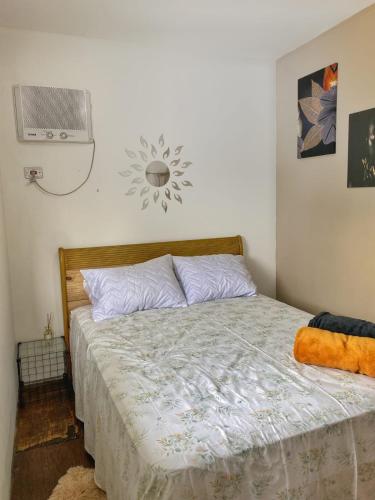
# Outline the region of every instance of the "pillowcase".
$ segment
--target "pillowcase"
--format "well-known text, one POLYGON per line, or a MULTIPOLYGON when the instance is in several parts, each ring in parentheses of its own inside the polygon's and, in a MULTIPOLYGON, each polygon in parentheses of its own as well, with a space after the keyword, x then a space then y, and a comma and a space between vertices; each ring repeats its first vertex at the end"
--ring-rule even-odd
POLYGON ((182 257, 172 256, 176 274, 184 291, 188 305, 218 299, 229 298, 241 296, 250 296, 256 294, 256 287, 245 264, 243 256, 239 255, 221 254, 214 255, 191 257, 182 257))
POLYGON ((151 309, 182 307, 186 306, 186 301, 173 270, 173 261, 171 255, 166 255, 140 264, 122 267, 80 270, 84 278, 84 286, 93 306, 92 313, 94 321, 98 321, 111 318, 115 316, 129 314, 136 311, 151 309))

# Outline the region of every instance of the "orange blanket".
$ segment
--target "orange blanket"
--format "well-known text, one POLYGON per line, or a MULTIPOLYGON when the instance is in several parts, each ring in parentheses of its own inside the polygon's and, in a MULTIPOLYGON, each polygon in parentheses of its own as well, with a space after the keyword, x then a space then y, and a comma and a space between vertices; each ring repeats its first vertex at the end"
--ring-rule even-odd
POLYGON ((310 327, 301 327, 297 333, 294 346, 294 355, 296 360, 302 363, 340 369, 375 377, 375 338, 359 337, 337 333, 310 327))

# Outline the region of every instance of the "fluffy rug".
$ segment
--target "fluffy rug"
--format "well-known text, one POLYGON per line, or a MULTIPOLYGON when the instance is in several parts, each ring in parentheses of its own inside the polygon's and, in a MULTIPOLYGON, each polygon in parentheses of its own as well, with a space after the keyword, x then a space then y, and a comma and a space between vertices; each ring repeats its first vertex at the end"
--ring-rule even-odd
POLYGON ((79 466, 77 467, 70 468, 64 476, 60 478, 57 485, 48 500, 106 500, 106 494, 96 486, 94 479, 94 469, 90 469, 79 466))

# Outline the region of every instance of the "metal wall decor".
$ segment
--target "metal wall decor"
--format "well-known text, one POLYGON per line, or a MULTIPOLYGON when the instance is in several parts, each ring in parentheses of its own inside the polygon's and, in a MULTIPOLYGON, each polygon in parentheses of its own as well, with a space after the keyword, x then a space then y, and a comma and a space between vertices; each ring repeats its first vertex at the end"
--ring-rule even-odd
POLYGON ((129 179, 131 185, 125 195, 128 196, 139 194, 141 201, 141 209, 144 210, 153 202, 160 205, 166 214, 169 205, 173 200, 182 204, 181 192, 184 188, 193 186, 191 182, 184 177, 192 162, 184 160, 182 156, 183 144, 174 148, 167 146, 163 134, 161 134, 158 141, 158 147, 151 143, 141 136, 140 141, 141 149, 137 150, 133 150, 125 149, 130 164, 128 169, 118 172, 121 176, 129 179))

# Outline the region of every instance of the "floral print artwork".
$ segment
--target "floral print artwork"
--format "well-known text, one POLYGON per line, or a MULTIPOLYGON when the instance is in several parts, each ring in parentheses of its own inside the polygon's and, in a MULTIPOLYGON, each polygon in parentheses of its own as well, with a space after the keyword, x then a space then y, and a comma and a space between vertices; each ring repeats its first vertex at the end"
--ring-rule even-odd
POLYGON ((336 120, 337 98, 338 68, 338 64, 336 63, 321 70, 302 78, 298 82, 298 123, 297 154, 298 158, 303 158, 328 154, 336 153, 336 120))

